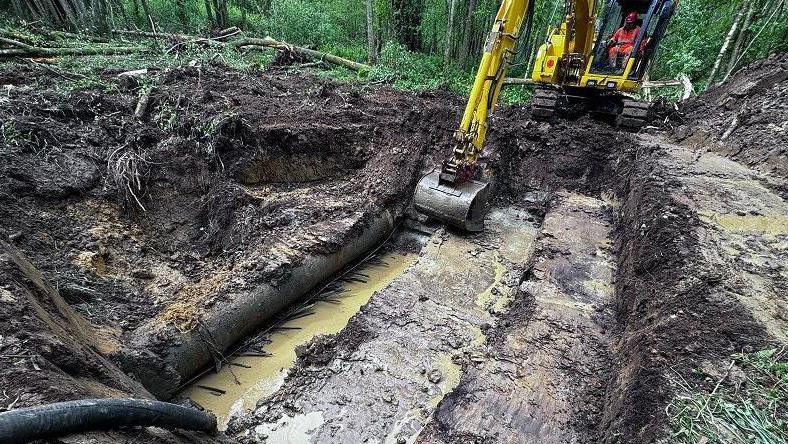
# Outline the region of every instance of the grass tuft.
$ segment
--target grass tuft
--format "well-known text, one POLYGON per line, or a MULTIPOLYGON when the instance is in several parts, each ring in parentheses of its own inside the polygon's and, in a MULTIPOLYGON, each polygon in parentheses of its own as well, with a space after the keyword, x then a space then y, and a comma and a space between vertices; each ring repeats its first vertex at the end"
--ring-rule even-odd
POLYGON ((780 444, 788 442, 788 366, 785 350, 770 349, 746 354, 736 354, 711 391, 702 391, 677 374, 675 382, 679 389, 679 393, 666 409, 672 430, 670 442, 681 443, 733 443, 780 444))

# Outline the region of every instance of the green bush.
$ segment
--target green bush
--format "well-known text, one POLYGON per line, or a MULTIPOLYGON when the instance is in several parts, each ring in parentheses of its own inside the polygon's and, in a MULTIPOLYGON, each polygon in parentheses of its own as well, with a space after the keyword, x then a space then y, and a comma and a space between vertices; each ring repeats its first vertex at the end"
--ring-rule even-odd
POLYGON ((371 78, 377 80, 392 81, 395 87, 411 90, 417 90, 434 89, 446 87, 453 91, 466 95, 470 88, 473 79, 471 74, 461 70, 453 65, 445 65, 441 56, 420 54, 409 51, 401 44, 394 42, 388 42, 382 49, 379 59, 379 64, 372 69, 371 78))

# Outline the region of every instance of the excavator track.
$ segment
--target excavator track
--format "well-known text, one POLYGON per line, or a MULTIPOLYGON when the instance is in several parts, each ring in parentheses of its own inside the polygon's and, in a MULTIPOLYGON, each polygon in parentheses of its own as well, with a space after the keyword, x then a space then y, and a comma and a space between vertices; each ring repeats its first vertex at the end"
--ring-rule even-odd
POLYGON ((650 104, 630 99, 624 99, 622 111, 616 118, 616 125, 622 128, 634 131, 640 130, 645 124, 650 106, 650 104))
POLYGON ((558 104, 560 96, 557 90, 550 88, 536 88, 532 102, 532 116, 535 120, 548 121, 554 117, 558 104))

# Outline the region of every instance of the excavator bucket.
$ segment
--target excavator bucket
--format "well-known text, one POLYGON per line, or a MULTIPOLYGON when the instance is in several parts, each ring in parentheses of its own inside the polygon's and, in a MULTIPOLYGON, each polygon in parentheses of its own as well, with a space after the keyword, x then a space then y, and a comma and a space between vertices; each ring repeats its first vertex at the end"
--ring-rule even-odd
POLYGON ((414 197, 414 205, 417 211, 440 220, 469 232, 478 232, 483 230, 483 221, 488 209, 488 202, 490 194, 490 184, 482 181, 471 180, 455 186, 440 183, 440 171, 436 170, 421 179, 417 186, 414 197))

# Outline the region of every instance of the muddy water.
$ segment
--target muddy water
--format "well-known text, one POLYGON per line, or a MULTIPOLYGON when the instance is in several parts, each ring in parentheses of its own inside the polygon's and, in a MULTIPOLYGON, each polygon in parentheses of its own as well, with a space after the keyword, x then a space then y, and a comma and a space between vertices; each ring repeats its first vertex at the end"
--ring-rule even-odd
POLYGON ((358 312, 370 299, 374 293, 384 288, 402 273, 416 258, 415 254, 395 252, 382 255, 380 264, 366 264, 355 270, 368 276, 367 282, 352 281, 343 285, 344 291, 336 302, 319 301, 314 305, 313 314, 286 322, 270 336, 271 343, 264 348, 272 357, 238 357, 218 372, 208 374, 186 389, 183 393, 216 415, 221 428, 226 427, 227 420, 232 413, 245 409, 254 409, 257 401, 274 393, 282 384, 296 357, 295 348, 317 336, 337 333, 345 327, 352 316, 358 312), (199 386, 215 388, 226 392, 220 395, 199 386))
MULTIPOLYGON (((261 442, 285 442, 283 434, 312 442, 347 442, 410 443, 420 441, 420 437, 436 420, 436 413, 453 410, 451 399, 464 393, 463 380, 470 370, 493 359, 489 333, 498 327, 497 312, 506 310, 513 298, 533 252, 539 224, 525 209, 513 207, 490 211, 484 232, 476 235, 459 234, 441 228, 424 240, 418 259, 403 274, 375 296, 352 321, 353 331, 365 331, 365 341, 356 344, 350 336, 340 334, 335 345, 336 353, 328 363, 305 363, 307 372, 300 372, 257 409, 249 424, 255 425, 243 431, 245 439, 261 442)), ((494 398, 495 412, 506 411, 509 398, 505 394, 494 398)), ((495 384, 511 385, 511 372, 496 378, 485 378, 495 384)), ((514 360, 507 354, 506 362, 514 360)))

